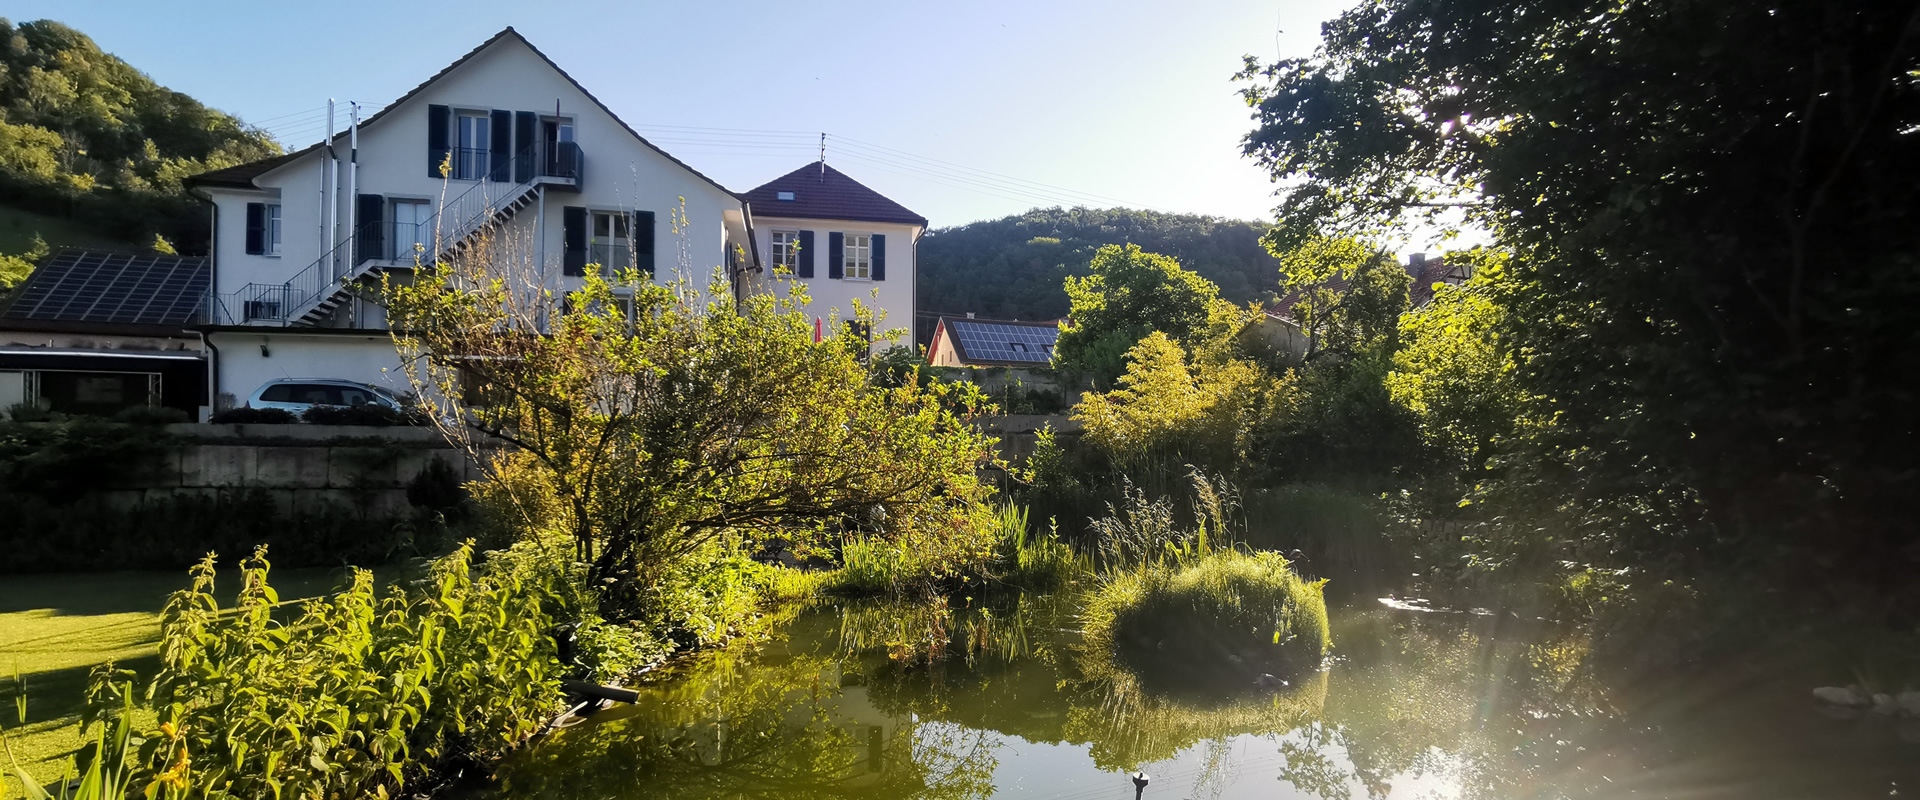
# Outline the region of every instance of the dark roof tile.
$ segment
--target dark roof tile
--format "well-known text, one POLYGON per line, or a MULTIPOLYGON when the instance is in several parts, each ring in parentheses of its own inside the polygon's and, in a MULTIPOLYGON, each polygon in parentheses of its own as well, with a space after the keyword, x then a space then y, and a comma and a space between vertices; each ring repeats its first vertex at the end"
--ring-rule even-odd
POLYGON ((927 219, 858 182, 834 168, 816 161, 740 195, 752 208, 756 217, 773 217, 903 223, 927 226, 927 219), (793 200, 782 200, 780 194, 791 191, 793 200))

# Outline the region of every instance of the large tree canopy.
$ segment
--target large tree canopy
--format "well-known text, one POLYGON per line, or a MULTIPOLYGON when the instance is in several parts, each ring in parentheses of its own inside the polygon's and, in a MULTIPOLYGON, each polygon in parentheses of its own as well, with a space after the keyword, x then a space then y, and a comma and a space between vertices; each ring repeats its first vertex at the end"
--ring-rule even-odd
POLYGON ((1143 251, 1138 245, 1119 246, 1102 246, 1090 263, 1090 276, 1065 278, 1065 292, 1070 301, 1070 320, 1062 325, 1056 347, 1056 362, 1063 367, 1083 371, 1106 383, 1118 378, 1124 369, 1126 353, 1151 332, 1162 332, 1191 351, 1232 331, 1232 306, 1219 299, 1216 286, 1170 257, 1143 251))
POLYGON ((1519 389, 1544 397, 1555 423, 1535 439, 1539 485, 1559 487, 1567 505, 1614 504, 1669 523, 1659 548, 1678 558, 1785 555, 1778 563, 1831 563, 1894 590, 1914 560, 1916 408, 1920 349, 1912 311, 1920 297, 1920 127, 1920 2, 1374 0, 1327 23, 1319 52, 1243 72, 1258 124, 1245 150, 1288 183, 1273 240, 1287 245, 1330 230, 1364 232, 1456 208, 1511 253, 1502 344, 1516 354, 1519 389))
POLYGON ((122 60, 101 50, 88 36, 57 22, 43 20, 15 25, 0 18, 0 203, 76 218, 106 236, 129 242, 147 242, 157 233, 198 252, 207 237, 204 210, 185 193, 184 179, 194 174, 278 154, 281 149, 267 135, 184 94, 167 89, 122 60))

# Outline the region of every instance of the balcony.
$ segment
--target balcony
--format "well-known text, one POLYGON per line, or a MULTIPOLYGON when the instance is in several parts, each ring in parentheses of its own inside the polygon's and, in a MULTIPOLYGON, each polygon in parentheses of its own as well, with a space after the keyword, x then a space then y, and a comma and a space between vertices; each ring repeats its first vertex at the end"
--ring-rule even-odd
POLYGON ((452 148, 449 152, 448 177, 454 180, 528 183, 578 191, 584 169, 584 155, 578 144, 573 142, 549 142, 522 150, 512 158, 495 161, 495 152, 480 148, 452 148))

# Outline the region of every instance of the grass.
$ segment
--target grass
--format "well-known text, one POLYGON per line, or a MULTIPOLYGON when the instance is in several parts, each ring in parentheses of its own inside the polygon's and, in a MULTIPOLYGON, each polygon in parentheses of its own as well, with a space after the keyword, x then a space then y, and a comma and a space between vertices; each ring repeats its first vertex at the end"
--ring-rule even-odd
POLYGON ((1307 582, 1294 573, 1280 555, 1222 549, 1177 566, 1150 566, 1114 572, 1089 599, 1085 613, 1085 648, 1090 655, 1137 674, 1143 687, 1151 691, 1198 696, 1231 694, 1252 685, 1265 672, 1288 679, 1318 670, 1331 641, 1321 581, 1307 582))
MULTIPOLYGON (((0 580, 0 680, 7 688, 0 704, 0 726, 18 764, 44 783, 64 772, 68 759, 83 743, 77 726, 90 669, 109 660, 136 671, 143 682, 157 668, 158 616, 170 592, 187 587, 188 579, 184 571, 8 576, 0 580), (12 677, 17 671, 26 686, 26 719, 18 719, 12 677)), ((326 570, 290 570, 275 578, 284 600, 314 596, 333 589, 335 574, 326 570)), ((13 797, 21 790, 10 764, 0 763, 0 772, 8 775, 0 785, 0 797, 13 797)))

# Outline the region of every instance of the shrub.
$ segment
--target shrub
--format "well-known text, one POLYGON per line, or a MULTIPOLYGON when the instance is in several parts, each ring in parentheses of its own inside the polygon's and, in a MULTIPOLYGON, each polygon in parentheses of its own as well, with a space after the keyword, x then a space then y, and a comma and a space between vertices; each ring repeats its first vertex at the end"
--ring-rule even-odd
POLYGON ((309 424, 383 427, 399 425, 420 425, 426 423, 409 412, 401 411, 381 405, 366 404, 354 406, 315 406, 305 409, 300 418, 309 424))
POLYGON ((141 425, 162 425, 184 423, 193 421, 188 413, 177 408, 140 406, 124 409, 111 418, 117 422, 141 425))
POLYGON ((300 420, 293 414, 285 409, 240 407, 218 412, 212 415, 209 421, 214 424, 294 424, 300 420))
POLYGON ((1139 675, 1143 686, 1160 691, 1180 691, 1209 686, 1249 686, 1260 674, 1297 675, 1319 668, 1330 641, 1321 581, 1307 582, 1292 572, 1285 558, 1273 553, 1249 554, 1223 549, 1182 568, 1152 567, 1116 573, 1091 596, 1085 613, 1087 650, 1139 675))
POLYGON ((450 518, 464 517, 468 495, 457 471, 442 458, 435 456, 427 461, 421 470, 409 482, 406 488, 407 499, 412 506, 440 513, 450 518))
POLYGON ((292 624, 275 618, 279 600, 267 581, 269 566, 261 550, 243 564, 241 591, 233 609, 221 609, 213 596, 215 569, 211 555, 193 570, 193 586, 170 597, 162 619, 161 668, 147 694, 158 716, 159 728, 143 743, 141 776, 155 789, 170 786, 193 796, 392 797, 409 784, 430 780, 446 765, 466 761, 486 763, 526 739, 560 706, 559 672, 545 599, 551 592, 538 578, 511 568, 525 562, 505 559, 474 571, 466 545, 435 563, 424 590, 414 595, 397 588, 377 598, 371 573, 356 569, 348 588, 330 597, 307 601, 292 624))

